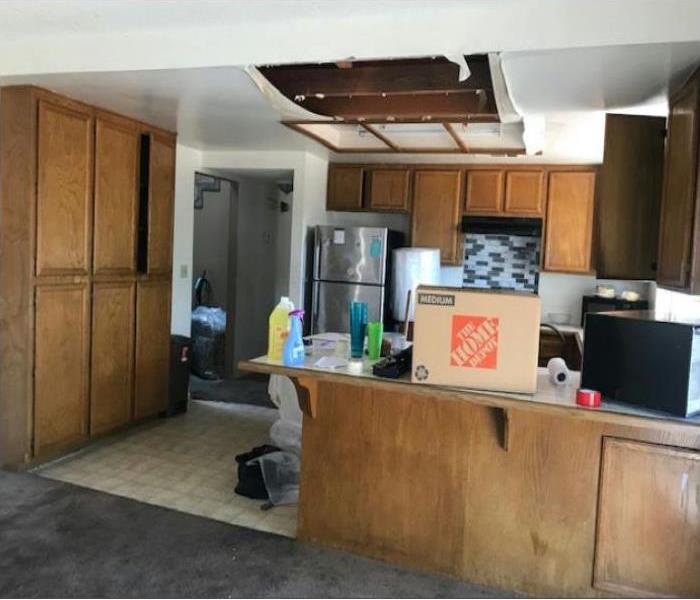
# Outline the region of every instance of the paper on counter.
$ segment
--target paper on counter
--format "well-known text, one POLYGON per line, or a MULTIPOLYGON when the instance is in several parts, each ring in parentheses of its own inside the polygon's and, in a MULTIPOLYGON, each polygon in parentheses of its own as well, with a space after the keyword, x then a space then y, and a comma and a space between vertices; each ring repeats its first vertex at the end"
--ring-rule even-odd
POLYGON ((335 356, 323 356, 313 364, 316 368, 329 369, 334 369, 343 368, 348 366, 348 361, 343 358, 335 356))

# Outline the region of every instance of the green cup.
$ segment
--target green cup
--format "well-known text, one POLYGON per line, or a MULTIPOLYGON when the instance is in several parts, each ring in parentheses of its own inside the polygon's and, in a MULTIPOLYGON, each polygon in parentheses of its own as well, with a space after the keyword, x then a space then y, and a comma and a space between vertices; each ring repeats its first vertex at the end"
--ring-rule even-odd
POLYGON ((370 360, 379 360, 381 353, 383 334, 383 323, 379 321, 375 321, 367 323, 368 349, 368 355, 370 360))

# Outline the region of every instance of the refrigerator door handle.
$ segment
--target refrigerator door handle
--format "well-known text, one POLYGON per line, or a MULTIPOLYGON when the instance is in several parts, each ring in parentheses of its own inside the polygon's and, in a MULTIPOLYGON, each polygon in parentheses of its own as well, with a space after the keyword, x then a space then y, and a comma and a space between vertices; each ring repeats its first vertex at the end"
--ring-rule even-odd
POLYGON ((318 333, 318 306, 319 300, 318 285, 315 281, 312 286, 312 309, 311 330, 311 334, 315 334, 318 333))
POLYGON ((312 280, 320 279, 320 271, 322 252, 322 237, 321 232, 318 227, 315 230, 314 250, 313 269, 312 276, 312 280))

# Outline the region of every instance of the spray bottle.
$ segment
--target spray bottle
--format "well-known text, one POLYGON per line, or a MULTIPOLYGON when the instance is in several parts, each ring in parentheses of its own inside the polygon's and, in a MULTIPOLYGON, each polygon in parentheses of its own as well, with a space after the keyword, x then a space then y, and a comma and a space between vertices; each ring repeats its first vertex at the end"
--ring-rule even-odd
POLYGON ((283 362, 285 366, 299 366, 303 365, 305 356, 304 347, 302 336, 302 323, 304 312, 302 309, 292 310, 289 314, 289 332, 284 345, 283 358, 283 362))

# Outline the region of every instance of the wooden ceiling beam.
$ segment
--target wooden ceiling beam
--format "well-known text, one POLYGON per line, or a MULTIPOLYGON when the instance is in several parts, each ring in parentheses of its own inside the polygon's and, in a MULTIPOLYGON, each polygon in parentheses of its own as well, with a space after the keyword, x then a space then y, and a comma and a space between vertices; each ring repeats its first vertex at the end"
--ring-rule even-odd
POLYGON ((484 110, 482 95, 474 93, 460 94, 435 94, 374 96, 307 98, 296 104, 314 113, 331 117, 350 118, 377 118, 386 121, 389 116, 397 119, 434 117, 459 121, 469 120, 471 114, 490 115, 493 122, 499 120, 496 106, 492 96, 488 98, 484 110))
POLYGON ((395 152, 400 152, 401 148, 372 125, 361 121, 360 125, 366 130, 380 140, 395 152))
POLYGON ((445 129, 450 136, 460 149, 463 152, 467 153, 469 150, 467 146, 462 139, 455 130, 452 123, 446 122, 441 123, 445 129))

